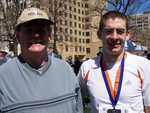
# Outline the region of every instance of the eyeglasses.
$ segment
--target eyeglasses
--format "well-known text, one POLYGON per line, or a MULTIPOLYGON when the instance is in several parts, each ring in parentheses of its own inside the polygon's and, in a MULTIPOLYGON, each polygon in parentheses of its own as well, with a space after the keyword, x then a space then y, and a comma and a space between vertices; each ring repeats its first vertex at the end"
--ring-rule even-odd
POLYGON ((114 32, 115 30, 117 34, 121 35, 125 33, 126 31, 126 29, 122 28, 104 28, 103 30, 106 34, 110 35, 108 34, 113 34, 114 32))

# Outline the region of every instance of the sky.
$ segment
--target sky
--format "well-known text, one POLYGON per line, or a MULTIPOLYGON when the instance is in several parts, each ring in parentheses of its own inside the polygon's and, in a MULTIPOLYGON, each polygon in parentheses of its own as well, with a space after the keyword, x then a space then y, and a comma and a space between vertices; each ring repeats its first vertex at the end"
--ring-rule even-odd
POLYGON ((138 13, 143 13, 145 11, 150 11, 150 0, 136 0, 140 2, 137 2, 136 6, 137 4, 137 6, 136 10, 133 12, 138 13), (142 5, 139 5, 140 4, 142 5))
MULTIPOLYGON (((150 0, 136 0, 136 3, 131 6, 130 9, 130 14, 132 10, 132 13, 137 14, 138 13, 142 13, 146 11, 150 11, 150 0)), ((112 6, 111 5, 107 6, 111 9, 112 9, 112 6)))

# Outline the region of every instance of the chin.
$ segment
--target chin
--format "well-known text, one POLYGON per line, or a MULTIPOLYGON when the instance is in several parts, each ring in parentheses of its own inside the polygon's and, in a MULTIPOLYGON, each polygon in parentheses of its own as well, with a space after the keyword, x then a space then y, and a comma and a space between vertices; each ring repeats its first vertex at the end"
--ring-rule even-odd
POLYGON ((118 51, 115 50, 110 52, 113 54, 111 55, 120 55, 122 52, 122 50, 116 50, 118 51))

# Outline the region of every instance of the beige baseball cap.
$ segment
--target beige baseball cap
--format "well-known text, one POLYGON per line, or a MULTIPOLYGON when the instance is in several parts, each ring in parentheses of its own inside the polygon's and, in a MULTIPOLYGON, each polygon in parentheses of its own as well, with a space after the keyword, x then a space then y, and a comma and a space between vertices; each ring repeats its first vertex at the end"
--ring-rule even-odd
POLYGON ((19 17, 17 21, 16 27, 24 23, 28 22, 32 20, 38 20, 36 19, 40 20, 43 20, 47 22, 49 24, 53 24, 53 22, 51 21, 46 13, 46 12, 43 11, 37 8, 35 8, 31 7, 33 8, 28 8, 24 9, 20 16, 19 17))

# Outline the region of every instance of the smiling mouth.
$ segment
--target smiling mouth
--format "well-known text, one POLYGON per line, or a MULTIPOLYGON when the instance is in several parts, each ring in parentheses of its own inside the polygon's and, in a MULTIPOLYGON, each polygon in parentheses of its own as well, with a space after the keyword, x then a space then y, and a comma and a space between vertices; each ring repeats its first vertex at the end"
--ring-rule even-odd
POLYGON ((123 41, 118 39, 115 40, 111 39, 109 40, 108 41, 108 45, 113 46, 111 47, 120 46, 121 45, 123 41))

